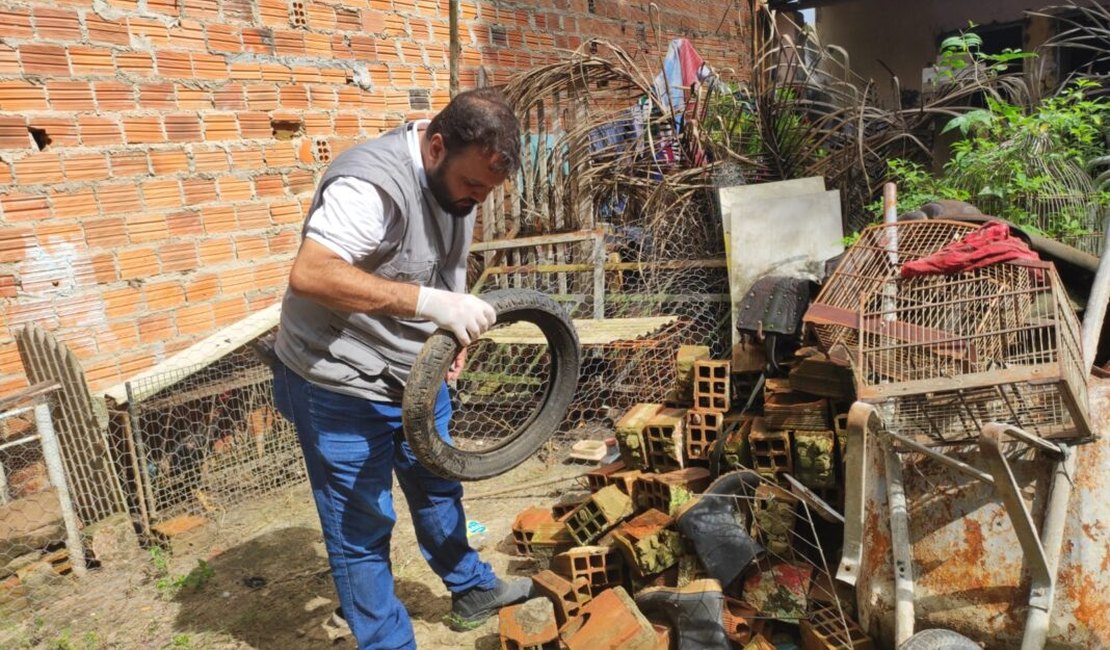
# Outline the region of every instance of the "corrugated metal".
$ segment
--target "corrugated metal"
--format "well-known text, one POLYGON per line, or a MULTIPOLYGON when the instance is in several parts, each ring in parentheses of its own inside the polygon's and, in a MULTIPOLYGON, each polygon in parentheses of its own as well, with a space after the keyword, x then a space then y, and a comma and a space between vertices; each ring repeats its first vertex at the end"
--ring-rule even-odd
MULTIPOLYGON (((994 649, 1019 647, 1028 610, 1029 583, 1019 542, 1005 510, 991 487, 927 458, 907 455, 904 476, 909 506, 916 583, 915 608, 917 629, 940 627, 958 631, 994 649)), ((1091 424, 1104 438, 1079 448, 1076 481, 1069 504, 1048 647, 1110 648, 1110 497, 1105 488, 1110 471, 1110 380, 1090 379, 1091 424)), ((889 521, 882 470, 882 457, 876 441, 867 455, 873 479, 867 482, 863 557, 858 584, 861 624, 889 646, 893 638, 894 590, 889 521)), ((1011 461, 1017 481, 1030 504, 1033 518, 1040 525, 1050 479, 1050 463, 1027 454, 1011 461)), ((985 469, 976 450, 970 448, 960 459, 985 469)))

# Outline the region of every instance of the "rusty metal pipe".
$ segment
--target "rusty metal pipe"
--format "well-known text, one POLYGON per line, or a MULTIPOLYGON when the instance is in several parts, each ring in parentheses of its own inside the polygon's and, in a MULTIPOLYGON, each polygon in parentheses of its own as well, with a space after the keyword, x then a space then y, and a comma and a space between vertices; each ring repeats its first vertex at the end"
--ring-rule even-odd
POLYGON ((890 519, 892 550, 895 574, 895 645, 900 646, 912 636, 914 631, 914 580, 912 543, 909 531, 909 520, 907 500, 904 488, 901 459, 893 448, 889 438, 883 438, 884 463, 890 519))

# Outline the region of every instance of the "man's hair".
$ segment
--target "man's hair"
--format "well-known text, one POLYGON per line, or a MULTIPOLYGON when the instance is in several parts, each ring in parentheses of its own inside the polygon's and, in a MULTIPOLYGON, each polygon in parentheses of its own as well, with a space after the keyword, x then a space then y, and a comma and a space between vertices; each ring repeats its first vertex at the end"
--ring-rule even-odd
POLYGON ((427 130, 428 138, 437 133, 441 135, 449 156, 473 145, 480 147, 484 154, 497 155, 493 166, 496 171, 508 174, 514 173, 520 167, 520 125, 514 113, 501 91, 491 88, 481 88, 460 92, 445 108, 432 118, 427 130))

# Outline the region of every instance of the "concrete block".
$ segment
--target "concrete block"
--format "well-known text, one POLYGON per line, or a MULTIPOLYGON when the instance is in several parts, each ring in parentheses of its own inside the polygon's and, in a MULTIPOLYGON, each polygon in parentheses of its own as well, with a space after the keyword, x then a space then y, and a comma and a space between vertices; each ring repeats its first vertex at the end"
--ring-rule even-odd
POLYGON ((558 650, 559 646, 558 628, 553 603, 547 599, 542 597, 529 600, 523 603, 502 608, 499 612, 499 626, 500 646, 502 650, 558 650))
POLYGON ((634 577, 642 577, 660 572, 676 564, 683 551, 681 536, 672 527, 673 521, 670 516, 656 509, 651 509, 621 524, 610 533, 614 546, 620 550, 624 556, 626 565, 630 568, 634 577))
POLYGON ((631 498, 617 487, 610 485, 595 493, 581 505, 566 516, 565 525, 568 532, 577 544, 584 545, 593 543, 607 531, 633 513, 633 504, 631 498))

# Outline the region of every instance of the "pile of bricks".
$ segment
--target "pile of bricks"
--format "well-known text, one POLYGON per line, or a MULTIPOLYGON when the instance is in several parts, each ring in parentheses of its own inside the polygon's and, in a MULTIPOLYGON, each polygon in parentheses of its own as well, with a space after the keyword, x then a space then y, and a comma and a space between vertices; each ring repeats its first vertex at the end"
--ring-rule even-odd
POLYGON ((727 361, 711 360, 706 348, 683 347, 676 358, 678 383, 663 403, 642 403, 631 407, 615 425, 621 460, 584 473, 582 492, 566 495, 550 507, 531 507, 519 513, 511 529, 516 553, 534 559, 538 572, 533 576, 539 598, 502 610, 500 622, 501 647, 507 650, 610 647, 663 649, 674 646, 681 633, 663 620, 650 620, 636 606, 635 595, 650 587, 682 587, 707 576, 691 542, 680 534, 675 522, 676 511, 709 486, 714 474, 741 468, 755 469, 763 479, 739 509, 747 520, 744 527, 766 551, 729 585, 723 585, 724 605, 720 622, 732 646, 740 649, 774 647, 771 643, 789 639, 807 650, 872 648, 872 642, 851 619, 851 599, 836 587, 825 568, 836 563, 822 556, 821 543, 805 536, 814 528, 805 503, 779 482, 787 475, 837 504, 840 450, 831 400, 793 391, 786 380, 769 380, 764 388, 762 414, 741 414, 731 384, 747 378, 734 376, 727 361))

